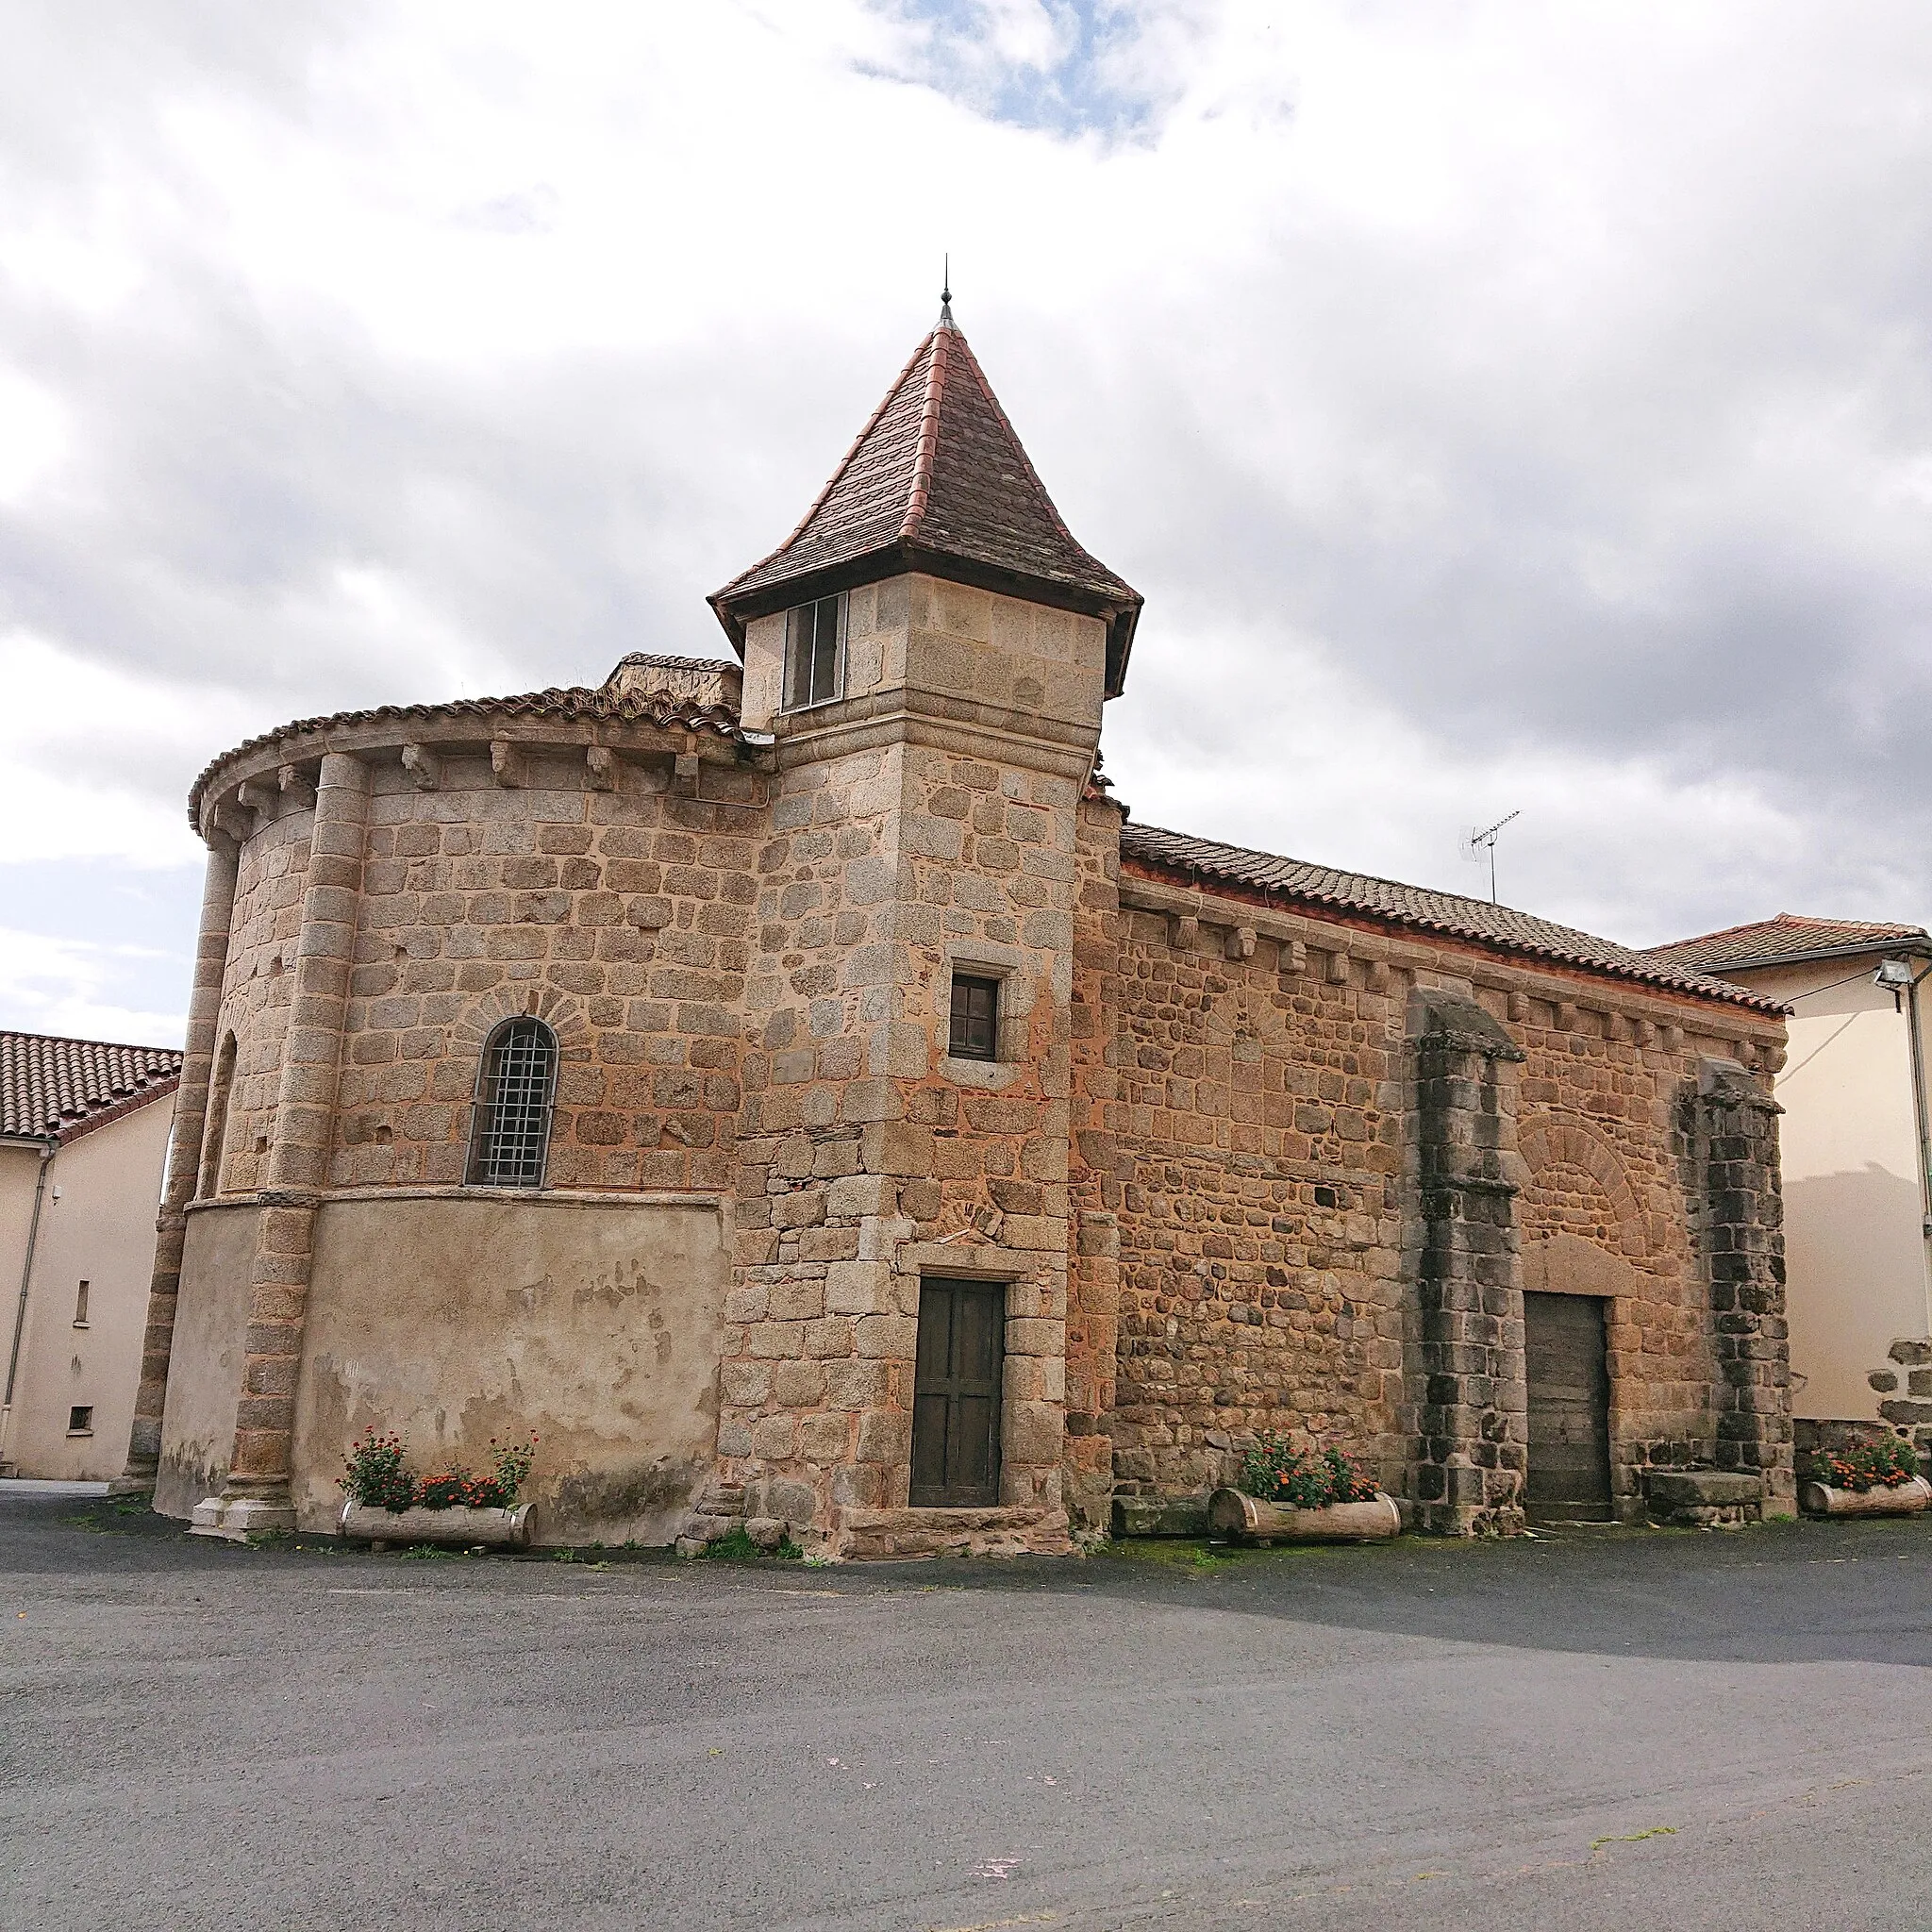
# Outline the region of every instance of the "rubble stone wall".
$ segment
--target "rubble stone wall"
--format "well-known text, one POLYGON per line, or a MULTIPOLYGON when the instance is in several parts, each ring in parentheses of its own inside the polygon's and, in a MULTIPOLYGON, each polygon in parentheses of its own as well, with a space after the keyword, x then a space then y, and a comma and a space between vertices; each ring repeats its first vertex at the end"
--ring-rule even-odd
POLYGON ((1278 910, 1128 872, 1118 915, 1098 903, 1083 915, 1094 1011, 1105 984, 1119 997, 1118 1087, 1077 1187, 1119 1221, 1117 1400, 1108 1422, 1116 1488, 1125 1497, 1182 1498, 1226 1478, 1244 1442, 1264 1429, 1360 1454, 1394 1494, 1416 1490, 1414 1403, 1417 1297, 1425 1236, 1415 1166, 1417 1049, 1407 1019, 1410 988, 1436 989, 1480 1004, 1524 1057, 1510 1071, 1507 1248, 1522 1250, 1511 1341, 1521 1353, 1521 1287, 1605 1295, 1607 1307, 1615 1488, 1625 1514, 1639 1510, 1644 1467, 1716 1459, 1720 1381, 1708 1257, 1686 1206, 1680 1098, 1702 1056, 1720 1050, 1768 1073, 1783 1049, 1778 1021, 1582 974, 1524 967, 1448 940, 1432 942, 1278 910))
POLYGON ((296 808, 262 825, 241 849, 216 1042, 216 1065, 223 1065, 224 1042, 231 1035, 237 1045, 225 1102, 225 1131, 218 1167, 219 1193, 250 1193, 265 1184, 294 983, 294 968, 308 863, 313 808, 296 808))
MULTIPOLYGON (((545 1187, 558 1201, 693 1195, 722 1207, 730 1257, 717 1321, 714 1485, 720 1510, 782 1522, 828 1549, 1052 1548, 1107 1526, 1117 1495, 1159 1507, 1222 1482, 1259 1431, 1352 1449, 1441 1528, 1507 1527, 1524 1474, 1523 1291, 1601 1295, 1607 1307, 1615 1491, 1634 1513, 1648 1467, 1789 1467, 1774 1257, 1753 1228, 1774 1203, 1775 1134, 1727 1087, 1724 1118, 1687 1100, 1712 1057, 1759 1083, 1782 1050, 1776 1019, 1121 864, 1121 808, 1095 784, 1107 638, 1103 622, 913 575, 849 593, 846 694, 806 712, 778 712, 785 619, 757 618, 746 634, 745 723, 771 743, 698 745, 697 729, 623 724, 622 755, 570 724, 410 744, 385 724, 320 762, 356 791, 353 869, 325 879, 307 764, 245 780, 214 807, 242 841, 217 1027, 238 1040, 223 1190, 262 1198, 256 1274, 276 1291, 321 1204, 461 1191, 486 1041, 508 1017, 546 1019, 562 1049, 545 1187), (940 1274, 1000 1283, 1006 1297, 1001 1501, 964 1532, 908 1506, 920 1283, 940 1274), (1001 980, 997 1058, 956 1060, 946 1040, 952 976, 962 970, 1001 980), (319 931, 307 1060, 283 1066, 307 891, 319 931)), ((279 1298, 270 1396, 291 1405, 302 1296, 279 1298)))
MULTIPOLYGON (((1004 1283, 1006 1291, 1001 1506, 1027 1516, 1016 1532, 1028 1547, 1062 1547, 1070 1208, 1067 1176, 1076 843, 1084 768, 1097 739, 1105 633, 1097 622, 914 576, 854 596, 847 648, 869 654, 851 701, 779 721, 781 777, 758 871, 755 952, 745 998, 745 1101, 739 1130, 734 1286, 727 1302, 721 1385, 720 1471, 755 1515, 876 1550, 930 1540, 931 1526, 907 1506, 920 1279, 948 1274, 1004 1283), (946 1049, 952 975, 958 970, 1002 980, 999 1058, 955 1059, 946 1049), (902 711, 873 704, 871 657, 916 687, 902 711)), ((776 624, 755 627, 747 643, 746 705, 775 691, 776 624)), ((1005 1547, 1018 1520, 990 1519, 987 1539, 1005 1547)))
POLYGON ((670 758, 625 764, 610 791, 588 784, 582 751, 531 752, 515 786, 499 785, 486 758, 448 758, 434 790, 418 790, 398 763, 375 766, 359 924, 346 1023, 331 1186, 460 1184, 466 1175, 479 1065, 490 1033, 506 1017, 535 1013, 558 1032, 560 1056, 546 1184, 579 1190, 722 1190, 730 1183, 732 1133, 739 1108, 740 1008, 748 959, 757 829, 761 822, 757 774, 704 771, 704 789, 737 792, 735 804, 708 804, 675 789, 670 758))

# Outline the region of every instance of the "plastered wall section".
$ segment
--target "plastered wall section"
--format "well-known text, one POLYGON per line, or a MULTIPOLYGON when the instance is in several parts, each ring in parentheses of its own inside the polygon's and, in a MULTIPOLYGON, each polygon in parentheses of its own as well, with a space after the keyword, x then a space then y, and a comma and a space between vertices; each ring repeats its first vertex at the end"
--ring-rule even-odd
MULTIPOLYGON (((1814 1420, 1921 1423, 1900 1405, 1932 1400, 1932 1350, 1893 1355, 1893 1345, 1932 1340, 1928 1266, 1907 1020, 1872 978, 1882 954, 1860 959, 1842 958, 1750 974, 1753 989, 1794 1005, 1789 1063, 1776 1083, 1783 1166, 1793 1412, 1814 1420)), ((1922 1028, 1932 1006, 1921 989, 1922 1028)))
MULTIPOLYGON (((38 1147, 29 1145, 0 1144, 0 1335, 4 1335, 4 1345, 10 1347, 32 1215, 36 1180, 42 1163, 38 1147)), ((0 1449, 10 1457, 10 1450, 0 1444, 0 1449)))
POLYGON ((186 1519, 200 1501, 221 1492, 233 1453, 238 1401, 244 1365, 250 1279, 259 1211, 251 1201, 197 1203, 187 1214, 180 1284, 170 1360, 154 1507, 159 1513, 186 1519))
MULTIPOLYGON (((908 682, 804 718, 781 719, 780 790, 761 852, 755 952, 746 995, 745 1107, 741 1123, 734 1284, 726 1313, 720 1457, 754 1508, 836 1534, 841 1510, 902 1510, 907 1505, 919 1287, 923 1274, 968 1273, 1007 1282, 1002 1501, 1058 1513, 1061 1506, 1069 1208, 1067 1187, 1070 1010, 1081 739, 1096 740, 1105 650, 1099 622, 920 577, 878 587, 872 615, 855 591, 854 635, 880 637, 879 662, 908 682), (1003 979, 1000 1063, 954 1061, 945 1051, 951 974, 962 966, 1003 979), (1029 740, 1043 714, 1057 739, 1029 740)), ((747 648, 747 691, 768 689, 778 631, 755 631, 747 648)))
MULTIPOLYGON (((1708 1457, 1714 1434, 1708 1283, 1686 1201, 1677 1106, 1702 1054, 1737 1052, 1738 1039, 1695 1032, 1703 1008, 1582 977, 1521 971, 1458 949, 1301 919, 1293 943, 1241 928, 1257 915, 1229 903, 1224 924, 1135 908, 1129 878, 1119 960, 1120 1046, 1110 1132, 1093 1144, 1114 1166, 1096 1191, 1118 1221, 1117 1406, 1110 1421, 1115 1481, 1124 1494, 1188 1495, 1225 1478, 1239 1441, 1264 1428, 1362 1455, 1393 1492, 1403 1491, 1415 1391, 1404 1388, 1421 1221, 1404 1179, 1413 1091, 1412 1051, 1405 1034, 1408 988, 1421 983, 1477 999, 1526 1053, 1507 1082, 1516 1118, 1517 1224, 1526 1287, 1606 1295, 1619 1492, 1633 1497, 1642 1464, 1708 1457)), ((1762 1034, 1767 1054, 1780 1038, 1776 1023, 1725 1015, 1726 1035, 1762 1034)))
MULTIPOLYGON (((173 1108, 170 1095, 79 1136, 58 1150, 49 1172, 48 1198, 42 1208, 7 1453, 20 1474, 64 1480, 105 1481, 122 1473, 139 1378, 156 1240, 156 1218, 173 1108), (71 1435, 67 1425, 75 1406, 92 1409, 91 1432, 71 1435), (89 1282, 85 1324, 75 1324, 79 1282, 89 1282)), ((8 1294, 6 1338, 10 1342, 15 1296, 8 1294)), ((18 1290, 18 1261, 5 1284, 18 1290)))
POLYGON ((696 1197, 614 1202, 545 1196, 422 1196, 325 1203, 320 1212, 295 1429, 293 1494, 300 1526, 320 1531, 334 1524, 345 1445, 370 1426, 403 1433, 418 1474, 460 1464, 475 1472, 489 1468, 492 1444, 540 1435, 535 1468, 523 1498, 536 1505, 536 1541, 667 1544, 712 1473, 719 1333, 729 1271, 719 1203, 696 1197))

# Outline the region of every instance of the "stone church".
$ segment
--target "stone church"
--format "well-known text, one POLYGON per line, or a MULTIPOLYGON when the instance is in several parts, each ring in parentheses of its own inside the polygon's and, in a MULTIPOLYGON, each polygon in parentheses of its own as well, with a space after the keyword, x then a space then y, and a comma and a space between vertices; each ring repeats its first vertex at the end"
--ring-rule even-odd
POLYGON ((191 816, 208 851, 195 982, 127 1476, 216 1533, 332 1524, 345 1447, 368 1424, 403 1431, 424 1467, 486 1461, 490 1441, 536 1431, 539 1541, 686 1545, 743 1521, 832 1557, 1061 1550, 1092 1534, 1187 1526, 1258 1430, 1354 1452, 1423 1529, 1507 1531, 1533 1515, 1710 1520, 1789 1507, 1792 1481, 1774 1105, 1786 1028, 1775 1001, 1515 910, 1137 824, 1098 769, 1104 711, 1128 680, 1142 599, 1069 533, 949 311, 941 312, 791 536, 709 599, 733 658, 626 657, 601 686, 356 711, 290 724, 220 757, 192 787, 191 816))

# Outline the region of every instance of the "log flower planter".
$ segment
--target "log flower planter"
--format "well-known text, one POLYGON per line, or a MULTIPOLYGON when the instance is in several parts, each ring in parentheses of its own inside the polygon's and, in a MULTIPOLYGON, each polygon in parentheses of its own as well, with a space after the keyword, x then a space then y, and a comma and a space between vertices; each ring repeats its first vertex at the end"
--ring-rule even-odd
POLYGON ((533 1536, 533 1505, 516 1502, 518 1490, 530 1474, 538 1441, 533 1434, 526 1442, 491 1443, 491 1473, 476 1477, 458 1462, 420 1480, 408 1472, 403 1436, 370 1425, 349 1449, 340 1485, 345 1496, 336 1525, 340 1537, 365 1539, 378 1551, 395 1543, 525 1549, 533 1536))
POLYGON ((1393 1499, 1379 1491, 1369 1500, 1336 1503, 1317 1507, 1298 1507, 1263 1501, 1229 1487, 1213 1491, 1208 1508, 1210 1530, 1252 1541, 1358 1541, 1392 1538, 1401 1530, 1400 1512, 1393 1499))
POLYGON ((1924 1477, 1915 1475, 1894 1485, 1876 1483, 1865 1490, 1846 1489, 1813 1480, 1802 1482, 1799 1488, 1799 1505, 1805 1514, 1816 1516, 1911 1516, 1924 1512, 1932 1502, 1932 1486, 1924 1477))
POLYGON ((338 1522, 338 1534, 345 1538, 367 1539, 375 1548, 420 1544, 521 1549, 528 1546, 533 1531, 533 1505, 526 1503, 510 1507, 413 1507, 398 1511, 344 1500, 338 1522))

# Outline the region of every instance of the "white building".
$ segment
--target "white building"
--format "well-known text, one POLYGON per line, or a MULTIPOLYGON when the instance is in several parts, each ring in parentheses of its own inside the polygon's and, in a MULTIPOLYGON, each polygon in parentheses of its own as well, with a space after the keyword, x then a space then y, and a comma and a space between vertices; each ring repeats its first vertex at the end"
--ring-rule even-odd
POLYGON ((1656 949, 1655 953, 1790 1005, 1789 1055, 1774 1089, 1780 1106, 1793 1416, 1816 1424, 1887 1424, 1932 1449, 1932 1107, 1926 1090, 1932 940, 1921 926, 1780 916, 1656 949))
POLYGON ((0 1475, 106 1481, 122 1474, 140 1378, 156 1237, 156 1217, 182 1057, 176 1051, 0 1031, 0 1287, 6 1388, 0 1413, 0 1475))

